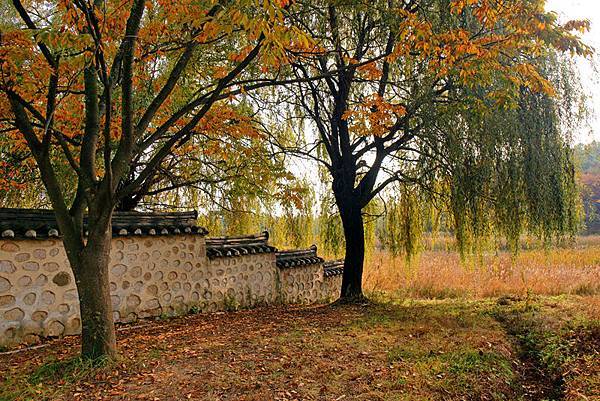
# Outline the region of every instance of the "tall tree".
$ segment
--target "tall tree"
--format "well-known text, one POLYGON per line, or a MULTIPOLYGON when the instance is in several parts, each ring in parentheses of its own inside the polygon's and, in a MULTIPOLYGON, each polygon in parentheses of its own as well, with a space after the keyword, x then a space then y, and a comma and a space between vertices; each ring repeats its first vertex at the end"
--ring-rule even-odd
POLYGON ((193 0, 171 1, 132 0, 123 2, 110 0, 82 1, 28 1, 12 0, 17 19, 5 27, 0 37, 0 131, 32 155, 56 217, 69 262, 76 278, 82 321, 82 355, 89 358, 115 357, 116 349, 108 282, 108 269, 113 209, 122 201, 154 179, 155 173, 170 155, 190 142, 196 133, 210 128, 205 124, 219 119, 218 112, 229 108, 213 108, 216 103, 232 102, 232 97, 250 89, 259 72, 286 62, 286 46, 301 47, 305 42, 303 34, 285 22, 287 1, 239 1, 193 0), (68 166, 71 179, 65 183, 61 179, 61 166, 68 166), (88 225, 84 229, 84 214, 88 225))
MULTIPOLYGON (((407 186, 420 182, 427 185, 439 171, 451 171, 455 181, 447 181, 447 188, 454 192, 454 218, 459 240, 465 239, 464 230, 471 222, 477 230, 486 224, 486 220, 462 219, 470 206, 477 208, 480 193, 464 190, 484 183, 480 179, 502 175, 511 162, 518 160, 532 178, 553 168, 560 181, 569 180, 570 171, 558 162, 546 166, 542 160, 555 160, 554 153, 564 150, 562 137, 540 142, 545 146, 535 147, 536 131, 531 129, 530 145, 508 139, 515 131, 482 131, 477 124, 482 113, 493 110, 500 120, 507 110, 520 107, 523 124, 529 123, 529 111, 543 113, 544 107, 552 107, 553 87, 541 73, 538 60, 551 51, 589 54, 589 49, 580 42, 576 33, 587 29, 588 23, 575 21, 561 25, 554 14, 545 12, 543 0, 480 1, 460 0, 384 0, 347 2, 333 1, 305 1, 294 22, 317 41, 315 53, 301 55, 299 61, 292 63, 292 72, 299 80, 285 96, 292 111, 299 110, 307 122, 304 127, 317 132, 304 146, 288 146, 287 150, 319 162, 329 174, 345 237, 345 266, 341 295, 344 300, 362 299, 362 275, 365 250, 364 210, 391 182, 407 186), (490 169, 487 176, 474 174, 476 162, 482 158, 499 163, 498 170, 490 169), (530 158, 511 158, 523 146, 530 146, 530 158), (317 75, 325 77, 320 81, 311 80, 317 75), (554 142, 561 146, 559 150, 551 148, 554 142)), ((519 199, 531 203, 530 212, 546 208, 556 199, 534 196, 545 189, 535 187, 539 183, 522 187, 519 199)), ((552 213, 540 213, 531 217, 536 223, 560 231, 567 228, 564 224, 551 225, 552 213)), ((509 214, 500 217, 506 221, 512 218, 509 214)))

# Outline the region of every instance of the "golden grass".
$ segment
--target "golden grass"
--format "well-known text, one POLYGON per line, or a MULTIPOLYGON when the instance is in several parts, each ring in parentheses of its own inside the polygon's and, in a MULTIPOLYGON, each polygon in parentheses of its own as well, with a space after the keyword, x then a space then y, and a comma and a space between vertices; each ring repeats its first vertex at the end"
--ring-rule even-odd
POLYGON ((573 247, 522 250, 516 257, 507 252, 491 253, 471 258, 463 262, 455 251, 435 250, 428 250, 421 253, 410 265, 401 257, 396 257, 386 252, 376 252, 368 258, 365 268, 365 289, 369 292, 385 291, 401 297, 434 299, 439 298, 471 297, 478 298, 508 295, 524 296, 528 294, 547 295, 573 294, 578 295, 591 295, 600 294, 600 236, 579 238, 573 247))

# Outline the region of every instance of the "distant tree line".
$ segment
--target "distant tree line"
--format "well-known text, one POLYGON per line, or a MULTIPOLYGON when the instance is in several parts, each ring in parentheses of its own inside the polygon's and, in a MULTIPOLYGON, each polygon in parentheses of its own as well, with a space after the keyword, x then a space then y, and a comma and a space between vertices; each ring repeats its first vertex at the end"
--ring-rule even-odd
POLYGON ((600 234, 600 142, 595 141, 589 144, 580 144, 575 147, 575 157, 580 170, 579 178, 585 217, 584 233, 591 234, 600 234))

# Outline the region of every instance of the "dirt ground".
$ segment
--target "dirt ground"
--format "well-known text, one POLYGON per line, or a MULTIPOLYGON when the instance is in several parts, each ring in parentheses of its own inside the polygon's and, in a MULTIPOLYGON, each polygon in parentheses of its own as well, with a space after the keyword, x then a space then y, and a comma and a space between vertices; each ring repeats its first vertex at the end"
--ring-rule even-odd
MULTIPOLYGON (((366 306, 273 307, 237 312, 193 315, 166 320, 142 322, 137 325, 120 327, 118 334, 120 361, 93 368, 77 358, 79 345, 77 336, 54 340, 42 348, 0 356, 0 400, 188 400, 519 400, 542 399, 547 389, 532 377, 513 334, 496 315, 498 301, 405 301, 374 303, 366 306)), ((600 389, 592 384, 588 399, 596 399, 594 393, 600 389)))

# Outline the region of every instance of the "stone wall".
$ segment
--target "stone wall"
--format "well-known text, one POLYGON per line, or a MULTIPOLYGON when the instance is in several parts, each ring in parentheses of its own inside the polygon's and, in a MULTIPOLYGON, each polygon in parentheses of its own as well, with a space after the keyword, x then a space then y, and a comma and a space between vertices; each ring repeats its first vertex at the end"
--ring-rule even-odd
MULTIPOLYGON (((212 239, 208 250, 206 240, 202 234, 171 234, 167 235, 135 235, 112 238, 111 262, 109 270, 111 298, 116 322, 132 322, 142 318, 181 314, 191 311, 213 311, 234 309, 278 302, 305 304, 336 299, 340 292, 341 278, 339 274, 326 276, 322 259, 313 257, 303 265, 285 268, 278 267, 276 249, 266 245, 267 237, 251 243, 237 242, 233 245, 215 246, 212 239)), ((25 239, 21 238, 0 238, 0 346, 11 346, 21 343, 34 343, 42 337, 60 336, 80 333, 81 327, 77 290, 60 238, 25 239)))
POLYGON ((79 333, 81 326, 79 315, 79 304, 73 276, 69 268, 61 241, 49 239, 41 241, 35 240, 19 240, 12 241, 0 240, 0 346, 22 341, 34 343, 38 336, 54 336, 79 333))
POLYGON ((223 257, 211 259, 204 274, 206 278, 203 290, 205 295, 198 306, 203 311, 211 311, 253 307, 257 305, 271 304, 277 301, 278 295, 278 270, 275 264, 275 253, 260 253, 230 257, 223 257))
POLYGON ((321 300, 327 302, 333 302, 339 298, 342 284, 342 276, 341 274, 342 273, 330 276, 325 276, 323 282, 321 286, 321 300))
MULTIPOLYGON (((57 239, 0 241, 0 346, 19 342, 35 342, 39 336, 56 336, 79 333, 81 329, 78 295, 73 275, 68 263, 62 243, 58 238, 57 239)), ((208 268, 206 261, 204 238, 198 235, 154 236, 112 238, 111 264, 109 268, 111 297, 115 322, 131 322, 141 318, 180 313, 199 303, 204 287, 203 279, 208 268)))

